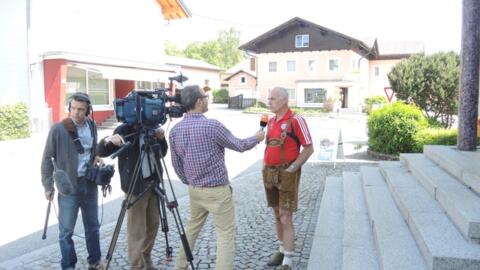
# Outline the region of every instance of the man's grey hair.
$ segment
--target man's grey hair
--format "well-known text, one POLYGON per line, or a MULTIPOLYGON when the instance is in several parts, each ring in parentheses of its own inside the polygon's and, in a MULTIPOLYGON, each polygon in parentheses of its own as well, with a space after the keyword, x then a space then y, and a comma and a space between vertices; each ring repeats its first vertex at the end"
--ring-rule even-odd
POLYGON ((186 111, 190 111, 190 110, 194 109, 196 103, 199 98, 203 97, 203 94, 199 85, 191 85, 191 86, 187 86, 182 89, 181 92, 181 102, 185 107, 186 111))
POLYGON ((278 94, 288 100, 289 96, 288 90, 286 88, 282 87, 274 87, 272 90, 272 91, 275 90, 279 93, 278 94))

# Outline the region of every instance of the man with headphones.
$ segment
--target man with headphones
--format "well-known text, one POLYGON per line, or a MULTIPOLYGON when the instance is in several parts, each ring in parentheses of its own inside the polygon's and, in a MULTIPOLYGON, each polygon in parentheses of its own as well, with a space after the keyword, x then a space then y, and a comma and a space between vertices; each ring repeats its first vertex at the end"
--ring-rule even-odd
MULTIPOLYGON (((52 201, 54 197, 53 175, 54 171, 52 157, 55 161, 58 169, 63 170, 67 173, 68 177, 65 181, 70 181, 73 188, 70 194, 58 194, 59 243, 61 254, 61 269, 75 269, 77 260, 74 244, 72 237, 79 209, 81 209, 88 255, 88 269, 103 269, 99 239, 98 200, 98 191, 96 183, 86 180, 87 171, 90 166, 103 163, 101 159, 95 156, 95 150, 97 142, 97 129, 94 121, 88 118, 92 110, 91 102, 88 94, 77 92, 72 95, 68 105, 70 116, 53 125, 47 138, 42 159, 41 170, 41 178, 47 200, 52 201)), ((62 184, 55 179, 57 186, 62 184)))

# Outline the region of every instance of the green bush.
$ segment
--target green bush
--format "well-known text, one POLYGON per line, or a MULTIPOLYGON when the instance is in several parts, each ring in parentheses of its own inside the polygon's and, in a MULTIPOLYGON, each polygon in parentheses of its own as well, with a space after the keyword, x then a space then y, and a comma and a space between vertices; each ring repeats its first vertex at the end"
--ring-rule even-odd
MULTIPOLYGON (((423 145, 456 145, 457 143, 458 129, 432 128, 427 128, 422 130, 419 130, 415 136, 415 143, 416 143, 414 151, 419 153, 423 152, 423 145)), ((477 137, 477 144, 480 144, 480 137, 477 137)))
POLYGON ((213 90, 213 103, 228 103, 229 97, 229 95, 228 90, 224 89, 213 90))
POLYGON ((427 127, 428 123, 419 108, 412 105, 408 105, 402 102, 395 102, 371 113, 368 118, 368 126, 369 148, 374 151, 386 154, 398 155, 400 153, 406 153, 413 152, 416 147, 414 138, 417 132, 422 129, 427 127))
POLYGON ((257 107, 265 108, 269 108, 268 107, 264 102, 260 101, 257 102, 257 107))
POLYGON ((372 96, 374 97, 369 97, 365 99, 365 106, 364 111, 365 113, 370 114, 374 105, 380 106, 385 104, 387 103, 387 99, 383 96, 372 96))
POLYGON ((0 141, 5 140, 18 139, 22 138, 26 138, 30 136, 30 127, 29 123, 28 110, 26 104, 22 103, 16 103, 18 104, 10 105, 0 106, 0 141))
POLYGON ((435 117, 427 117, 428 127, 431 128, 443 128, 443 127, 442 123, 438 121, 435 117))

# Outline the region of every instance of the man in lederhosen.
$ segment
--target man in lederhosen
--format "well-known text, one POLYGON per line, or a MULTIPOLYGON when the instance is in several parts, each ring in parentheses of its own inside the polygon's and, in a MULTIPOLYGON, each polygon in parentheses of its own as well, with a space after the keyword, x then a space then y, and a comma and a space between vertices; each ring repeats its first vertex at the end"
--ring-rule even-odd
POLYGON ((279 250, 273 253, 268 263, 269 267, 279 265, 276 269, 292 269, 292 258, 294 250, 294 229, 292 215, 297 209, 298 201, 298 193, 301 171, 301 167, 307 160, 313 152, 312 140, 305 120, 300 116, 292 112, 288 106, 288 92, 285 88, 279 87, 272 89, 268 98, 268 104, 271 111, 276 115, 269 120, 267 127, 266 146, 264 160, 263 176, 268 206, 273 208, 275 219, 276 230, 279 243, 279 250))

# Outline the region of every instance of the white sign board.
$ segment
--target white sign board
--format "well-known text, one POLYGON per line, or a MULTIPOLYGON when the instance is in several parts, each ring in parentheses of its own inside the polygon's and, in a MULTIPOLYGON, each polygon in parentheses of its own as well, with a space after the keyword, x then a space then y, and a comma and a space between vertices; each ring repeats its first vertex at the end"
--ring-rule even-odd
POLYGON ((319 161, 326 161, 335 162, 337 155, 339 143, 341 143, 341 133, 339 128, 316 128, 315 137, 313 138, 314 142, 315 159, 319 161))

